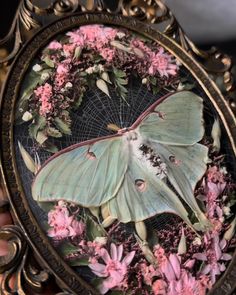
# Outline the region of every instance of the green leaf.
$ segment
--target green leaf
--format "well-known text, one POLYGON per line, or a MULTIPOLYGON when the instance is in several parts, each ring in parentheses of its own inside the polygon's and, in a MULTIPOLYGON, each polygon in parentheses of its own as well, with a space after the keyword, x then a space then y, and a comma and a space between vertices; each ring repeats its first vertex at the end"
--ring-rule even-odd
POLYGON ((88 266, 89 262, 89 259, 87 258, 81 258, 79 259, 75 259, 68 261, 69 265, 72 266, 88 266))
POLYGON ((36 169, 36 165, 34 161, 30 155, 24 148, 20 142, 18 140, 18 144, 20 152, 20 153, 27 169, 33 173, 35 173, 36 169))
POLYGON ((56 126, 62 133, 67 135, 71 135, 71 130, 69 125, 67 124, 62 120, 58 117, 56 117, 54 121, 54 122, 56 126))
POLYGON ((66 256, 74 252, 77 252, 78 250, 78 248, 67 241, 68 242, 65 242, 61 244, 60 245, 58 249, 60 253, 64 256, 66 256))
POLYGON ((57 129, 53 127, 48 127, 46 130, 47 134, 52 137, 58 138, 62 137, 62 133, 57 129))
POLYGON ((22 123, 22 116, 24 113, 24 112, 28 110, 28 107, 29 99, 33 93, 33 92, 37 85, 41 85, 43 82, 41 79, 41 73, 34 72, 33 69, 27 76, 24 80, 22 86, 22 90, 20 94, 20 98, 16 108, 15 120, 16 124, 22 123))
POLYGON ((97 278, 99 277, 95 278, 91 280, 91 284, 97 288, 103 281, 103 279, 101 278, 97 278))
POLYGON ((55 153, 59 151, 58 150, 57 146, 47 141, 47 142, 44 143, 44 147, 43 148, 47 151, 51 153, 55 153))
POLYGON ((80 106, 83 100, 84 94, 84 92, 82 92, 79 97, 76 101, 73 107, 74 109, 78 109, 80 106))
POLYGON ((123 85, 127 85, 128 83, 128 79, 117 78, 116 80, 118 84, 123 85))
POLYGON ((87 214, 86 221, 86 226, 87 238, 91 241, 92 241, 97 237, 101 237, 106 235, 104 228, 97 223, 88 215, 87 214))
POLYGON ((156 86, 157 84, 157 79, 155 77, 151 76, 149 77, 149 81, 150 81, 152 85, 156 86))
POLYGON ((100 79, 99 78, 96 82, 96 86, 103 92, 108 96, 110 97, 110 96, 107 84, 104 80, 100 79))
POLYGON ((126 73, 123 71, 116 68, 113 68, 114 73, 116 77, 121 78, 122 78, 126 77, 126 73))
POLYGON ((36 137, 36 141, 41 145, 49 138, 43 133, 45 132, 39 131, 38 130, 36 137))
POLYGON ((54 68, 55 64, 54 63, 47 54, 46 58, 45 56, 43 60, 50 68, 54 68))
POLYGON ((38 117, 35 117, 34 121, 29 127, 29 135, 33 138, 37 140, 37 133, 42 130, 46 127, 46 121, 45 117, 40 116, 36 116, 38 117))

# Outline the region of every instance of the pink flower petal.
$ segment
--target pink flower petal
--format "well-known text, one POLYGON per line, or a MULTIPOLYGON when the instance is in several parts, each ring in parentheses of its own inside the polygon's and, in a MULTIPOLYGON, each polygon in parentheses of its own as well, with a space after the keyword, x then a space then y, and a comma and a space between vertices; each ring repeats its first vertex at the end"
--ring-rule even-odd
POLYGON ((114 243, 112 243, 110 247, 110 249, 111 259, 116 261, 117 259, 117 249, 114 243))
POLYGON ((192 269, 195 263, 195 259, 190 259, 192 260, 188 260, 184 263, 184 267, 189 268, 187 269, 192 269))
POLYGON ((202 261, 207 261, 207 258, 205 254, 203 253, 195 253, 193 256, 193 258, 195 258, 202 261))
POLYGON ((225 239, 222 239, 220 242, 220 247, 222 251, 225 247, 226 247, 227 243, 225 239))
POLYGON ((170 254, 169 259, 170 262, 177 278, 178 280, 180 277, 180 262, 176 254, 170 254))
POLYGON ((176 279, 175 273, 171 264, 167 259, 165 263, 165 264, 161 266, 161 269, 164 274, 169 282, 173 280, 177 280, 176 279))
POLYGON ((135 253, 135 251, 133 251, 131 252, 125 256, 123 260, 122 259, 122 263, 123 263, 127 266, 130 264, 134 257, 135 253))
POLYGON ((103 262, 108 263, 111 259, 109 254, 107 250, 103 248, 102 248, 100 252, 101 256, 101 258, 105 261, 103 262))
POLYGON ((220 264, 219 265, 219 269, 221 272, 225 271, 226 267, 225 267, 224 263, 220 264))
POLYGON ((220 259, 223 260, 228 261, 232 259, 232 256, 230 254, 224 253, 221 257, 220 259))

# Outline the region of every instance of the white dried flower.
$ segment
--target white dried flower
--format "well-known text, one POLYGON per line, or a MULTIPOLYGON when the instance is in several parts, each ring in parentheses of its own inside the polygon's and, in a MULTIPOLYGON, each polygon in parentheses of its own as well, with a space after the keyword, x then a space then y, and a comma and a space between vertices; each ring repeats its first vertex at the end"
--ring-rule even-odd
POLYGON ((96 242, 102 245, 106 245, 107 241, 107 237, 96 237, 94 240, 94 242, 96 242))
POLYGON ((142 80, 142 84, 147 84, 148 81, 147 78, 143 78, 142 80))
POLYGON ((118 32, 117 35, 118 38, 121 39, 125 36, 125 33, 121 32, 118 32))
POLYGON ((184 88, 184 84, 180 82, 178 85, 177 90, 178 91, 182 91, 184 88))
POLYGON ((227 195, 223 195, 222 198, 223 202, 224 201, 229 197, 227 195))
POLYGON ((229 216, 231 212, 231 211, 230 207, 226 206, 225 207, 224 205, 223 210, 224 215, 229 216))
POLYGON ((88 74, 92 74, 94 71, 94 67, 90 67, 88 68, 84 71, 88 74))
POLYGON ((32 71, 38 72, 42 70, 42 66, 38 64, 35 64, 32 69, 34 70, 32 71))
POLYGON ((65 86, 65 88, 72 88, 73 86, 74 85, 70 82, 67 82, 65 86))
POLYGON ((194 246, 199 245, 201 245, 201 239, 198 237, 196 237, 193 241, 192 243, 194 246))
POLYGON ((228 172, 227 173, 227 168, 224 166, 219 169, 219 170, 222 174, 226 175, 228 172))
POLYGON ((41 80, 45 80, 49 78, 50 77, 49 73, 45 72, 46 73, 42 73, 41 78, 41 80))
POLYGON ((104 70, 104 66, 101 64, 100 63, 97 67, 99 72, 103 72, 104 70))
POLYGON ((22 119, 22 120, 26 122, 31 120, 33 116, 32 115, 30 112, 27 111, 23 114, 22 119))

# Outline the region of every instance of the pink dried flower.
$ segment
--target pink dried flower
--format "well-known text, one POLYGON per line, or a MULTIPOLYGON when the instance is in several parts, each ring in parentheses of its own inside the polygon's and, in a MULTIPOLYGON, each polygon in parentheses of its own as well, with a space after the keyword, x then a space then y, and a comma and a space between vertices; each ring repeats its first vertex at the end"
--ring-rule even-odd
POLYGON ((66 35, 70 37, 70 42, 77 45, 78 46, 83 47, 85 42, 84 37, 84 36, 79 33, 78 34, 78 30, 74 32, 68 32, 66 35))
POLYGON ((198 280, 185 270, 182 270, 181 275, 181 276, 178 280, 174 280, 170 282, 168 290, 167 295, 205 295, 206 293, 206 285, 203 284, 201 280, 198 280))
POLYGON ((66 64, 60 64, 58 65, 56 70, 57 74, 62 75, 67 75, 68 73, 68 68, 64 65, 66 64))
POLYGON ((52 96, 52 87, 50 84, 46 83, 44 84, 46 85, 40 86, 34 91, 34 92, 37 98, 39 98, 40 104, 40 115, 44 116, 49 113, 53 108, 52 104, 50 101, 50 100, 52 96))
POLYGON ((225 270, 225 266, 223 262, 219 262, 222 261, 227 261, 231 259, 231 255, 222 252, 226 245, 226 243, 223 239, 220 243, 219 239, 219 235, 214 234, 214 236, 209 234, 205 234, 204 238, 205 242, 207 248, 205 252, 201 253, 197 253, 193 255, 193 258, 203 261, 207 262, 207 263, 201 272, 201 273, 205 275, 210 274, 212 284, 214 284, 216 280, 216 276, 218 275, 225 270))
POLYGON ((152 290, 154 294, 155 295, 166 295, 167 284, 164 280, 160 279, 159 279, 155 281, 152 286, 152 290))
POLYGON ((153 265, 149 265, 149 267, 146 263, 142 263, 139 265, 145 284, 146 284, 151 286, 152 284, 153 278, 159 275, 160 273, 159 271, 155 269, 153 265))
POLYGON ((76 49, 76 44, 64 44, 63 46, 63 50, 66 57, 69 57, 74 55, 75 47, 76 49))
POLYGON ((155 53, 153 52, 150 57, 150 66, 148 70, 148 72, 150 75, 154 75, 157 73, 159 73, 162 78, 164 76, 169 77, 170 74, 171 75, 173 76, 177 74, 178 66, 177 64, 174 64, 172 58, 169 54, 165 53, 163 48, 161 48, 160 47, 159 52, 155 53))
POLYGON ((57 41, 54 41, 50 42, 50 43, 47 48, 53 50, 58 50, 62 48, 62 44, 57 41))
POLYGON ((74 216, 72 215, 70 216, 67 208, 64 202, 59 202, 57 206, 56 205, 54 210, 49 211, 48 216, 48 223, 52 228, 48 230, 48 236, 61 239, 70 237, 74 237, 79 236, 83 234, 85 228, 85 224, 83 222, 76 220, 74 216))
POLYGON ((123 251, 123 244, 117 247, 113 242, 110 248, 111 256, 105 248, 101 249, 101 257, 105 263, 105 264, 98 263, 90 264, 89 265, 94 274, 95 274, 99 277, 103 277, 105 278, 99 286, 99 290, 101 294, 105 294, 111 289, 115 287, 121 287, 127 273, 127 269, 129 265, 132 261, 135 254, 135 250, 129 253, 122 259, 123 251))
POLYGON ((85 25, 87 26, 82 26, 77 30, 76 31, 67 33, 67 34, 70 38, 70 42, 75 44, 78 46, 83 47, 85 46, 99 50, 101 48, 116 37, 118 31, 115 29, 110 28, 102 26, 103 25, 85 25))
POLYGON ((139 39, 136 39, 136 38, 132 40, 131 43, 131 47, 133 48, 137 48, 143 52, 144 56, 148 59, 152 54, 152 50, 147 46, 146 45, 144 42, 139 39))
POLYGON ((159 267, 160 272, 164 274, 168 281, 174 280, 180 276, 180 264, 179 257, 175 254, 170 254, 169 258, 166 257, 164 250, 160 245, 158 245, 154 247, 154 255, 157 259, 157 260, 159 267))
POLYGON ((107 47, 105 48, 101 48, 99 52, 99 53, 107 62, 111 62, 114 58, 115 56, 116 50, 112 48, 107 48, 107 47))
POLYGON ((225 183, 224 174, 220 171, 219 170, 217 166, 213 166, 209 168, 207 172, 207 180, 211 182, 218 183, 216 182, 225 183))

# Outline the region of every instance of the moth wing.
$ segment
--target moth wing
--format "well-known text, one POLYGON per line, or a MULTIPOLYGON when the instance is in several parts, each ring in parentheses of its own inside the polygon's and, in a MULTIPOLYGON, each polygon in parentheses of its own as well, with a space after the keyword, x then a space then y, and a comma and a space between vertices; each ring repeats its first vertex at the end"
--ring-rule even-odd
POLYGON ((204 134, 203 117, 202 119, 203 109, 203 103, 202 98, 189 91, 181 91, 167 97, 164 101, 160 103, 143 119, 138 128, 139 131, 142 137, 165 144, 174 145, 191 145, 201 140, 204 134))
POLYGON ((160 180, 157 176, 152 174, 147 167, 148 166, 142 164, 135 156, 131 156, 128 169, 127 170, 122 185, 119 189, 115 198, 111 199, 108 203, 109 210, 111 216, 125 223, 132 221, 141 221, 160 213, 167 212, 174 213, 178 215, 189 224, 188 214, 178 197, 167 185, 164 181, 160 180), (144 181, 143 188, 137 185, 138 181, 144 181))
POLYGON ((171 146, 163 145, 155 142, 152 146, 159 155, 164 163, 167 165, 167 176, 169 181, 181 197, 188 205, 193 211, 203 226, 207 224, 204 223, 207 222, 205 216, 200 209, 196 201, 194 194, 194 190, 198 181, 202 178, 206 171, 207 166, 206 165, 208 158, 208 148, 202 145, 197 143, 191 146, 171 146))
POLYGON ((124 175, 127 169, 128 159, 128 155, 123 150, 122 137, 112 137, 112 138, 100 140, 92 144, 87 144, 60 152, 60 154, 48 161, 44 167, 37 174, 32 187, 32 195, 35 200, 41 202, 48 202, 62 199, 79 204, 85 207, 99 206, 111 199, 117 192, 123 180, 124 175))

